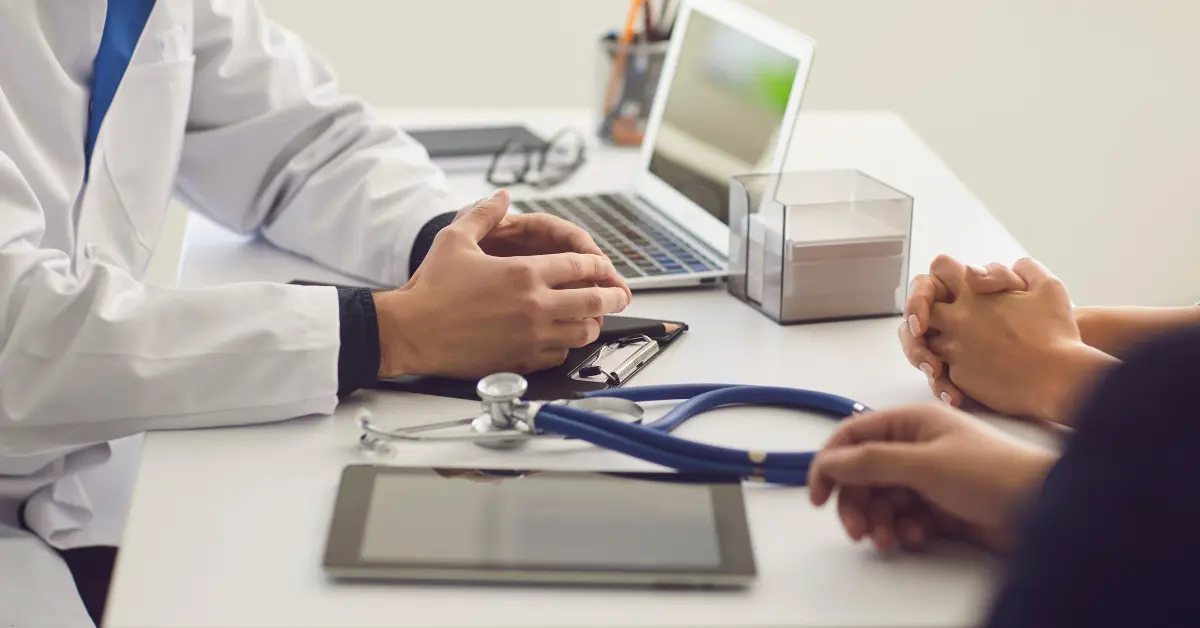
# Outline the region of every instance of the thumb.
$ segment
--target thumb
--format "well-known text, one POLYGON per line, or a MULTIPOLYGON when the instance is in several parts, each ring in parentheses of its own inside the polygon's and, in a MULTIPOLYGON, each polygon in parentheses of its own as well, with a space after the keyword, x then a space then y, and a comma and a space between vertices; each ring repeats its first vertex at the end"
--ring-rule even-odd
POLYGON ((916 488, 913 484, 920 483, 920 471, 927 466, 922 463, 924 445, 920 443, 890 442, 877 441, 851 446, 830 448, 820 452, 813 463, 812 474, 818 476, 834 485, 870 487, 893 487, 916 488))
POLYGON ((503 220, 509 208, 509 196, 506 190, 501 189, 496 191, 489 197, 482 199, 469 208, 461 211, 455 221, 445 228, 461 231, 475 242, 479 242, 494 228, 503 220))
POLYGON ((1052 282, 1057 278, 1044 266, 1031 258, 1022 258, 1013 265, 1013 271, 1027 284, 1027 290, 1032 291, 1043 285, 1052 282))
POLYGON ((975 294, 986 294, 1010 291, 1023 291, 1027 289, 1026 281, 1014 271, 1005 265, 993 262, 986 267, 972 265, 967 267, 970 272, 966 275, 966 284, 975 294))

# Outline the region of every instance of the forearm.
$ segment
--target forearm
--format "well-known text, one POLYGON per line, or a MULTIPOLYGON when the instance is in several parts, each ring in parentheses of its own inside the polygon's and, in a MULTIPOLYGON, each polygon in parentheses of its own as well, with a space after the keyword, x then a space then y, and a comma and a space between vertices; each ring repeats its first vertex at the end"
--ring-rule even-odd
POLYGON ((18 277, 12 284, 0 279, 0 299, 9 303, 7 324, 0 332, 0 456, 31 455, 118 438, 150 430, 198 428, 260 423, 331 412, 337 404, 339 339, 338 303, 334 289, 270 284, 239 284, 191 290, 146 288, 113 266, 94 266, 81 280, 51 270, 42 251, 0 259, 0 277, 18 277))
POLYGON ((1123 358, 1133 347, 1156 335, 1181 329, 1188 326, 1200 324, 1200 307, 1190 306, 1186 307, 1092 307, 1076 308, 1076 318, 1083 340, 1086 344, 1118 358, 1123 358))

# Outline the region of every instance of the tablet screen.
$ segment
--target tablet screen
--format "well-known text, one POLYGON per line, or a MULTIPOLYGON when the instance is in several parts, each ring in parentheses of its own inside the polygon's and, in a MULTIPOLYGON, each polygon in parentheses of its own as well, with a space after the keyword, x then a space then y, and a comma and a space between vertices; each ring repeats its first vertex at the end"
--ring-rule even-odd
POLYGON ((463 469, 417 469, 366 466, 346 469, 350 479, 344 478, 330 543, 347 551, 343 558, 354 564, 420 569, 483 571, 523 570, 548 571, 723 573, 750 554, 739 482, 733 479, 715 482, 681 481, 678 474, 610 474, 594 472, 525 472, 515 475, 463 469))
POLYGON ((679 568, 717 568, 721 561, 710 489, 706 486, 613 480, 597 475, 507 480, 496 484, 474 481, 442 482, 432 487, 429 478, 410 475, 391 475, 376 478, 361 548, 362 557, 370 560, 454 563, 462 565, 496 564, 545 567, 604 566, 667 566, 679 568))

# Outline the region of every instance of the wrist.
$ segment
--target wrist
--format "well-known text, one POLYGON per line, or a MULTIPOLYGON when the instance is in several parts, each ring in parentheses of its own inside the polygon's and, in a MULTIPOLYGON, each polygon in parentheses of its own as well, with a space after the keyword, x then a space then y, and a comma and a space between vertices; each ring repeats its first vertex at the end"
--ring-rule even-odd
POLYGON ((399 289, 375 293, 374 297, 379 329, 380 359, 379 378, 387 378, 420 373, 417 347, 413 340, 415 336, 412 321, 414 315, 413 300, 406 290, 399 289))
POLYGON ((1010 471, 1004 475, 1009 483, 1003 511, 1001 529, 1005 531, 996 549, 1006 549, 1011 546, 1018 525, 1030 506, 1038 497, 1050 471, 1060 458, 1060 453, 1030 446, 1023 446, 1015 456, 1012 464, 1005 467, 1010 471))
POLYGON ((1067 425, 1073 418, 1073 414, 1078 403, 1090 390, 1091 386, 1103 373, 1119 364, 1119 360, 1098 349, 1081 342, 1074 342, 1063 346, 1054 352, 1055 356, 1043 380, 1045 384, 1040 394, 1037 417, 1046 420, 1067 425))

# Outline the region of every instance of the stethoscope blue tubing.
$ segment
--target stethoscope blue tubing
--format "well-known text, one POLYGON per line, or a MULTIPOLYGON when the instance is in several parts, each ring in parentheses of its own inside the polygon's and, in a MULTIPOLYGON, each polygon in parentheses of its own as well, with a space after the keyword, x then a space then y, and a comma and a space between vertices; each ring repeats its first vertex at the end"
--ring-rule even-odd
POLYGON ((794 388, 716 384, 694 384, 609 389, 586 394, 585 397, 616 397, 634 401, 685 400, 656 421, 641 426, 580 409, 557 405, 544 405, 535 418, 537 430, 588 441, 599 446, 682 471, 703 471, 762 477, 769 482, 804 486, 815 452, 764 452, 758 453, 706 444, 679 438, 668 434, 689 419, 715 408, 734 405, 771 405, 826 412, 839 420, 866 409, 851 399, 831 394, 794 388))
POLYGON ((808 467, 790 468, 758 467, 754 465, 729 463, 694 458, 658 448, 643 442, 619 435, 607 430, 582 423, 558 414, 563 408, 541 410, 536 418, 540 430, 586 441, 595 445, 683 472, 701 472, 718 473, 746 477, 760 476, 766 481, 781 484, 802 486, 807 483, 808 467))

